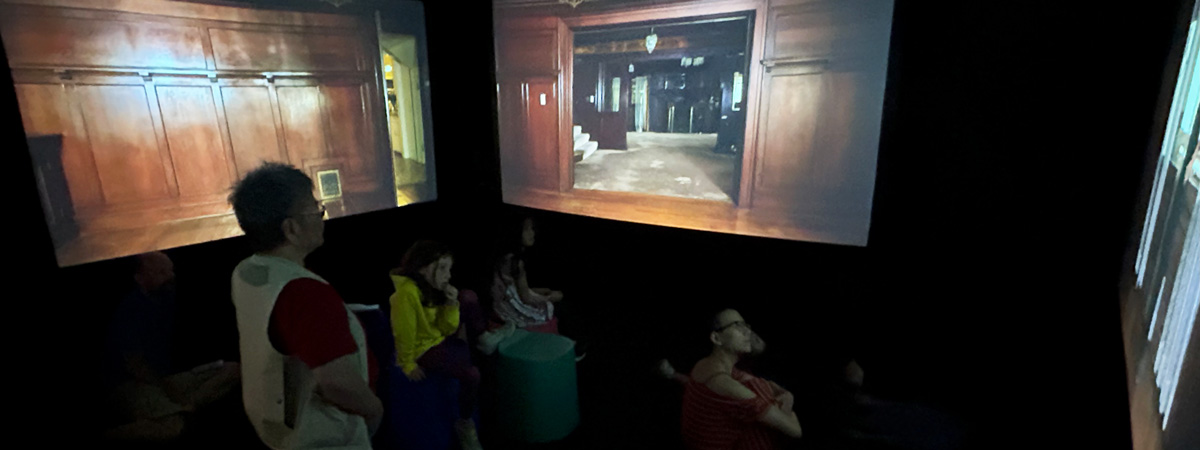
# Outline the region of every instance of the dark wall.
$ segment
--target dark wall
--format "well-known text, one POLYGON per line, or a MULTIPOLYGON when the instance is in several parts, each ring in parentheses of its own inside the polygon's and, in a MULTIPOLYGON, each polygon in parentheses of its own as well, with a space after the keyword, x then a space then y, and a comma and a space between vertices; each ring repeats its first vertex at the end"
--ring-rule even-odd
MULTIPOLYGON (((896 2, 870 243, 865 249, 680 230, 545 213, 537 266, 539 282, 566 291, 573 322, 564 322, 564 332, 588 334, 598 341, 592 355, 579 367, 584 422, 618 428, 622 433, 596 433, 596 448, 637 448, 675 438, 673 388, 646 375, 655 359, 666 356, 685 370, 699 354, 693 329, 716 304, 738 307, 769 344, 759 370, 798 390, 813 390, 851 354, 863 363, 868 387, 890 398, 917 400, 948 410, 973 429, 972 448, 1128 448, 1129 433, 1116 284, 1147 148, 1176 4, 1106 9, 1084 4, 1006 4, 896 2), (1096 32, 1118 22, 1121 33, 1096 32)), ((310 262, 353 302, 383 301, 391 288, 380 277, 414 238, 431 237, 457 242, 465 270, 484 266, 469 256, 509 208, 500 203, 490 14, 485 5, 468 15, 457 2, 432 2, 427 6, 432 110, 438 162, 439 202, 335 220, 327 225, 327 245, 310 262)), ((11 89, 2 88, 11 166, 10 238, 18 267, 9 299, 10 382, 28 404, 29 435, 70 439, 63 429, 89 428, 88 381, 95 373, 92 352, 115 269, 102 263, 59 270, 41 217, 11 89)), ((184 348, 197 360, 237 350, 227 292, 229 270, 248 251, 239 238, 174 250, 181 284, 195 285, 184 348)), ((11 86, 5 70, 0 86, 11 86)))

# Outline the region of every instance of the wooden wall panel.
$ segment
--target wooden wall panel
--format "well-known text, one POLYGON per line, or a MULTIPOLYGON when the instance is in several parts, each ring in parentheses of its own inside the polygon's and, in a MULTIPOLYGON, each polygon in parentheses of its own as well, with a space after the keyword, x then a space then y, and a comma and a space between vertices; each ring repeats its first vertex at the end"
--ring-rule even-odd
POLYGON ((524 93, 526 86, 521 80, 512 79, 499 82, 498 97, 498 117, 499 143, 502 183, 508 186, 524 186, 529 178, 528 174, 529 166, 525 149, 526 108, 524 104, 526 97, 524 93))
POLYGON ((557 134, 558 140, 555 151, 557 155, 557 190, 566 192, 574 188, 574 145, 572 112, 573 92, 574 39, 572 30, 561 19, 557 19, 552 22, 558 37, 556 49, 560 63, 560 70, 558 75, 556 95, 560 98, 556 99, 557 115, 557 134))
POLYGON ((875 148, 869 144, 879 142, 869 137, 878 123, 870 120, 871 113, 863 110, 862 77, 852 73, 823 72, 802 74, 770 74, 765 78, 763 119, 760 140, 762 144, 755 186, 754 208, 824 216, 836 220, 854 217, 868 219, 873 188, 875 148))
POLYGON ((102 205, 104 200, 96 167, 86 129, 71 105, 71 94, 65 85, 33 84, 16 84, 15 89, 25 131, 28 136, 56 134, 62 135, 62 164, 67 178, 72 204, 76 207, 96 207, 102 205))
POLYGON ((84 8, 105 11, 174 17, 201 20, 208 20, 229 22, 318 27, 333 27, 350 28, 356 26, 356 21, 351 17, 345 15, 309 12, 296 12, 277 9, 258 9, 243 7, 196 3, 187 1, 167 0, 2 0, 6 6, 18 9, 33 9, 30 7, 43 7, 60 11, 64 8, 84 8))
POLYGON ((516 126, 514 135, 502 140, 502 178, 507 186, 558 191, 570 189, 573 175, 570 164, 573 160, 571 110, 571 93, 562 89, 572 85, 568 67, 572 60, 571 32, 562 20, 556 17, 523 17, 501 19, 497 25, 497 52, 498 70, 501 86, 502 129, 510 124, 516 126))
POLYGON ((767 23, 759 113, 751 205, 756 214, 797 219, 801 226, 828 226, 844 230, 841 240, 865 243, 868 227, 874 187, 890 29, 891 1, 849 0, 837 2, 826 1, 794 2, 769 10, 767 23))
POLYGON ((220 70, 251 70, 296 71, 331 70, 353 71, 361 69, 361 37, 350 34, 328 34, 313 32, 304 33, 275 31, 217 29, 209 29, 216 66, 220 70))
POLYGON ((86 120, 86 126, 105 200, 107 205, 166 199, 171 194, 144 86, 108 85, 77 86, 76 91, 81 111, 86 120))
POLYGON ((883 73, 868 73, 856 71, 834 71, 826 75, 825 86, 825 97, 834 101, 824 102, 819 129, 819 145, 825 148, 839 148, 847 151, 824 154, 819 164, 824 172, 820 180, 821 185, 831 193, 836 192, 833 201, 826 201, 823 208, 831 214, 857 221, 866 225, 869 220, 874 191, 874 183, 882 117, 883 73))
POLYGON ((818 165, 813 163, 818 156, 815 147, 818 115, 822 98, 822 76, 817 73, 785 76, 768 76, 765 81, 763 95, 766 100, 763 105, 760 132, 761 151, 757 163, 758 175, 755 180, 756 198, 783 195, 796 198, 812 194, 806 191, 800 192, 800 186, 817 184, 811 178, 818 175, 818 165))
POLYGON ((775 8, 769 13, 768 24, 769 31, 765 57, 769 59, 776 58, 807 58, 828 57, 833 53, 833 42, 839 32, 833 7, 825 2, 815 2, 803 6, 784 8, 775 8))
POLYGON ((876 54, 880 46, 886 47, 890 31, 891 2, 886 0, 843 0, 839 1, 817 1, 772 8, 768 17, 768 31, 765 59, 803 58, 828 58, 847 59, 868 57, 876 54))
POLYGON ((498 57, 501 62, 500 73, 525 74, 557 74, 561 67, 561 62, 557 51, 559 38, 556 30, 535 29, 515 31, 497 35, 498 57))
POLYGON ((527 119, 525 132, 526 152, 524 163, 530 167, 528 186, 541 189, 559 190, 559 164, 560 160, 559 149, 561 129, 559 119, 558 89, 557 80, 549 79, 532 79, 527 84, 527 98, 524 103, 528 105, 527 119), (540 99, 545 95, 545 105, 540 99))
POLYGON ((280 110, 280 114, 285 136, 285 142, 290 160, 298 164, 310 159, 325 158, 330 156, 321 104, 321 94, 318 86, 300 86, 284 87, 276 87, 280 110))
POLYGON ((370 121, 366 114, 366 98, 363 85, 328 84, 321 86, 321 91, 327 111, 327 119, 332 145, 332 155, 346 159, 351 176, 363 178, 377 178, 381 151, 376 148, 373 129, 370 121))
POLYGON ((229 175, 229 163, 222 140, 212 89, 207 87, 158 86, 157 93, 167 140, 170 149, 181 197, 192 197, 219 194, 228 190, 233 183, 229 175))
POLYGON ((240 178, 266 161, 283 162, 287 160, 281 149, 276 130, 269 90, 265 87, 234 87, 226 86, 221 89, 229 130, 231 142, 235 156, 235 164, 240 178))
POLYGON ((35 66, 106 67, 106 66, 187 69, 206 69, 206 62, 203 44, 203 32, 199 27, 141 21, 137 22, 4 14, 0 20, 0 32, 11 67, 35 66))

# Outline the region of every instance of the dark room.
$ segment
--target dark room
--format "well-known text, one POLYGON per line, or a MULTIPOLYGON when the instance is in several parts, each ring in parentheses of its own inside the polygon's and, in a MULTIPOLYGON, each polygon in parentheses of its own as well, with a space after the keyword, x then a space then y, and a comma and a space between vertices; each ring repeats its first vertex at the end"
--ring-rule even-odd
POLYGON ((1094 2, 946 2, 871 0, 0 0, 0 105, 9 142, 8 218, 16 283, 7 317, 12 392, 16 392, 14 448, 534 450, 967 449, 1060 449, 1192 450, 1200 446, 1200 312, 1200 6, 1193 0, 1104 5, 1094 2))

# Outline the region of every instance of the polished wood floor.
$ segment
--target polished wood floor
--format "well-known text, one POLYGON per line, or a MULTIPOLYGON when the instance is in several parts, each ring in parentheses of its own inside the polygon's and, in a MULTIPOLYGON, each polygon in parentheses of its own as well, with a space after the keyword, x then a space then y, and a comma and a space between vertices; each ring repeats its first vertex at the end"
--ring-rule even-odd
POLYGON ((136 229, 83 234, 71 241, 57 247, 56 254, 59 264, 63 266, 74 265, 138 254, 150 251, 179 247, 237 236, 243 234, 233 214, 229 214, 177 221, 136 229))
POLYGON ((505 202, 528 207, 601 218, 696 230, 709 231, 775 238, 850 245, 865 246, 868 224, 853 221, 847 222, 838 217, 790 214, 741 208, 727 202, 663 196, 631 192, 584 190, 577 189, 567 192, 556 192, 505 185, 503 195, 505 202))
MULTIPOLYGON (((191 245, 243 235, 234 215, 230 212, 223 214, 169 222, 137 228, 114 231, 101 231, 83 232, 77 237, 67 242, 56 243, 56 256, 60 266, 69 266, 122 257, 152 251, 191 245)), ((367 194, 348 194, 339 200, 325 203, 329 213, 328 217, 333 218, 396 207, 431 199, 433 195, 433 188, 426 183, 398 187, 394 197, 387 192, 367 194)))

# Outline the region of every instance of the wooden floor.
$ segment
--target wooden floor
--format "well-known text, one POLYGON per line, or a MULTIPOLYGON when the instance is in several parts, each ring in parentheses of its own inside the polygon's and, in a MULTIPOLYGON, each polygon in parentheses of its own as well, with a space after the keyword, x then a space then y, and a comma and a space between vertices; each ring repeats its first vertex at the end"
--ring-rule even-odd
MULTIPOLYGON (((234 215, 230 212, 225 214, 169 222, 140 228, 99 232, 84 232, 71 241, 56 244, 56 255, 60 266, 69 266, 207 242, 243 235, 234 215)), ((355 195, 348 193, 341 200, 326 203, 331 218, 396 207, 398 200, 405 201, 401 205, 427 200, 432 195, 429 188, 423 184, 402 187, 396 192, 405 196, 399 199, 388 195, 387 190, 381 194, 363 194, 355 195)))
POLYGON ((402 186, 425 183, 427 181, 426 164, 410 159, 404 158, 397 153, 393 152, 393 164, 394 184, 397 186, 402 186))
POLYGON ((576 189, 568 192, 555 192, 506 185, 502 194, 505 202, 528 207, 601 218, 688 229, 785 239, 838 244, 865 246, 868 223, 842 223, 833 218, 801 215, 787 215, 738 207, 728 202, 661 196, 638 193, 585 190, 576 189), (859 240, 852 236, 863 236, 859 240))
POLYGON ((135 229, 106 232, 83 234, 71 241, 57 246, 56 255, 61 266, 74 265, 138 254, 146 252, 184 246, 242 235, 233 213, 223 215, 177 221, 159 225, 135 229))

